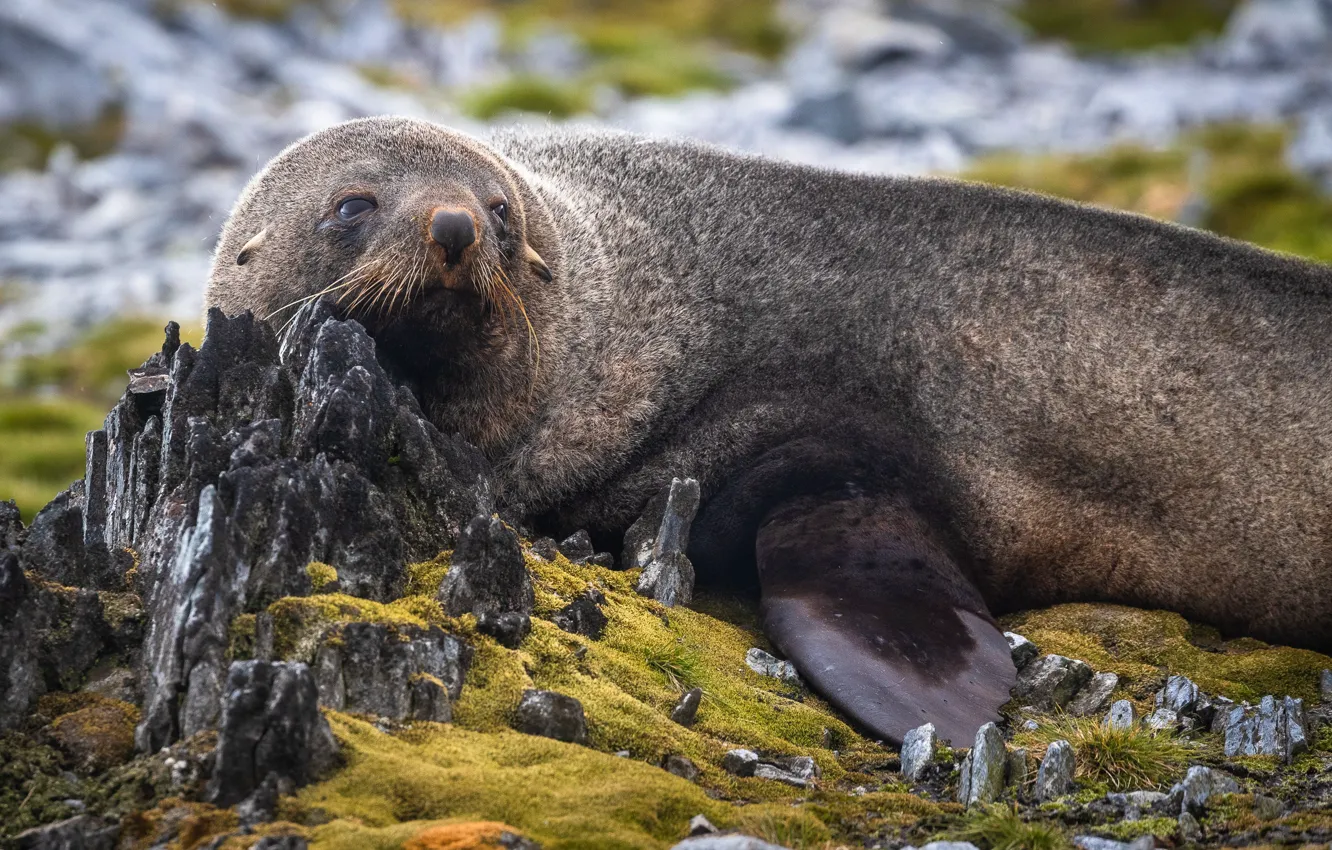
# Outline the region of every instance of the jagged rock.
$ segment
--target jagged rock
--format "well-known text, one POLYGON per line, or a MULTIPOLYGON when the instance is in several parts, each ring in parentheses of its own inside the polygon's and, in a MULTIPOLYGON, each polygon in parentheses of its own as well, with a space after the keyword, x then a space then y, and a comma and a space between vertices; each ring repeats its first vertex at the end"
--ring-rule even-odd
POLYGON ((583 561, 593 556, 594 552, 594 547, 588 532, 580 529, 558 544, 558 551, 570 561, 575 563, 583 561))
POLYGON ((318 692, 313 676, 304 663, 234 662, 229 669, 221 713, 214 774, 206 795, 208 801, 220 806, 231 806, 249 797, 272 772, 284 793, 325 775, 336 763, 339 748, 318 706, 318 692))
POLYGON ((759 648, 752 648, 747 651, 745 660, 748 667, 755 672, 761 675, 782 680, 792 685, 799 686, 804 685, 796 669, 791 662, 778 659, 774 656, 759 648))
POLYGON ((697 780, 700 774, 699 769, 691 760, 684 756, 676 754, 669 754, 663 757, 662 766, 667 772, 692 782, 697 780))
POLYGON ((1103 725, 1110 728, 1119 729, 1129 729, 1135 724, 1135 713, 1132 703, 1126 699, 1121 699, 1112 704, 1103 721, 1103 725))
POLYGON ((962 764, 959 780, 958 801, 968 806, 976 804, 993 802, 1003 792, 1007 757, 1003 736, 994 723, 987 723, 978 730, 972 749, 962 764))
POLYGON ((691 837, 715 834, 719 831, 717 827, 710 822, 704 815, 700 814, 694 816, 690 821, 687 828, 687 835, 691 837))
POLYGON ((936 730, 933 724, 928 723, 908 731, 904 737, 900 751, 901 771, 905 779, 910 782, 917 782, 928 768, 933 765, 935 750, 938 741, 936 730))
POLYGON ((45 578, 64 585, 75 586, 89 584, 97 587, 96 580, 104 580, 104 576, 93 577, 88 575, 84 546, 83 497, 83 482, 79 483, 58 495, 38 512, 27 532, 22 550, 22 558, 25 568, 45 578))
POLYGON ((17 552, 24 530, 19 509, 15 501, 11 500, 0 500, 0 550, 6 549, 17 552))
POLYGON ((1057 740, 1049 745, 1038 771, 1036 786, 1036 799, 1040 802, 1048 802, 1072 792, 1076 767, 1073 747, 1067 740, 1057 740))
POLYGON ((1199 843, 1203 837, 1201 825, 1195 816, 1185 810, 1178 815, 1178 823, 1179 837, 1185 844, 1199 843))
POLYGON ((1208 800, 1212 797, 1220 794, 1237 793, 1241 790, 1238 782, 1231 776, 1219 770, 1203 766, 1194 766, 1189 768, 1184 779, 1180 784, 1182 810, 1198 815, 1204 811, 1208 800))
POLYGON ((700 490, 697 480, 676 478, 660 493, 651 500, 644 512, 627 532, 622 560, 626 568, 642 567, 636 587, 638 593, 655 599, 668 606, 687 604, 692 600, 695 575, 693 566, 685 553, 688 546, 691 526, 699 506, 700 490))
POLYGON ((1064 708, 1080 690, 1091 680, 1093 673, 1090 667, 1081 661, 1058 655, 1046 655, 1032 661, 1022 669, 1013 691, 1014 698, 1027 705, 1046 711, 1064 708))
POLYGON ((702 689, 697 687, 690 690, 683 695, 671 712, 671 720, 685 727, 692 726, 696 718, 703 694, 702 689))
POLYGON ((115 850, 120 833, 119 823, 109 823, 89 815, 80 815, 65 820, 27 830, 15 836, 15 843, 19 850, 115 850))
POLYGON ((1039 650, 1033 643, 1023 636, 1012 632, 1004 632, 1004 636, 1009 645, 1012 658, 1016 669, 1020 672, 1032 661, 1038 656, 1039 650))
POLYGON ((25 575, 13 550, 3 549, 0 553, 0 731, 13 726, 25 717, 34 700, 49 690, 75 690, 107 645, 109 630, 103 616, 101 601, 96 592, 31 581, 25 575))
MULTIPOLYGON (((104 472, 89 471, 85 482, 105 481, 103 496, 86 504, 105 504, 104 542, 112 552, 130 546, 141 555, 137 581, 142 592, 148 625, 142 654, 143 718, 136 740, 146 753, 218 724, 230 622, 241 612, 259 612, 277 597, 311 592, 307 563, 317 561, 334 567, 343 593, 384 600, 401 593, 405 560, 426 559, 453 545, 460 531, 456 518, 490 510, 489 469, 478 451, 433 429, 408 391, 394 386, 375 358, 374 344, 357 323, 335 320, 326 304, 314 304, 301 311, 280 349, 271 329, 247 315, 229 319, 211 310, 205 342, 197 352, 172 337, 145 365, 145 372, 107 418, 104 472)), ((99 442, 92 461, 103 462, 99 442)))
POLYGON ((471 613, 477 616, 515 612, 530 616, 534 599, 534 590, 523 557, 517 534, 500 519, 482 514, 473 518, 464 531, 454 552, 452 565, 439 590, 439 598, 447 613, 454 616, 471 613))
POLYGON ((1171 675, 1162 689, 1156 695, 1156 706, 1167 708, 1181 715, 1192 713, 1202 698, 1202 693, 1198 686, 1186 677, 1179 675, 1171 675))
POLYGON ((605 595, 594 587, 589 589, 552 616, 552 621, 560 628, 565 631, 586 636, 593 639, 600 639, 609 620, 599 606, 605 602, 605 595))
POLYGON ((1322 669, 1320 676, 1320 698, 1321 702, 1326 703, 1332 702, 1332 670, 1322 669))
POLYGON ((806 788, 817 778, 810 772, 795 770, 783 765, 766 762, 760 762, 755 767, 753 776, 757 778, 780 782, 799 788, 806 788))
POLYGON ((374 715, 396 720, 411 719, 446 722, 452 719, 451 703, 460 696, 466 671, 471 659, 471 650, 464 642, 434 626, 390 625, 358 622, 342 625, 328 634, 315 653, 314 672, 321 707, 374 715))
POLYGON ((530 550, 532 554, 546 561, 550 562, 554 561, 559 551, 556 543, 552 538, 546 537, 541 537, 531 543, 530 550))
POLYGON ((572 743, 585 744, 587 740, 586 721, 581 703, 573 697, 546 690, 525 690, 517 707, 515 729, 523 733, 541 736, 572 743))
POLYGON ((1113 692, 1119 683, 1119 677, 1114 673, 1096 673, 1088 684, 1080 690, 1067 706, 1067 713, 1081 717, 1096 714, 1105 709, 1113 692))
POLYGON ((1144 720, 1145 725, 1154 730, 1174 730, 1179 727, 1180 719, 1177 713, 1171 709, 1162 707, 1157 709, 1144 720))
POLYGON ((727 835, 706 835, 687 838, 672 846, 671 850, 789 850, 783 846, 772 844, 750 836, 735 834, 727 835))
POLYGON ((1286 697, 1279 702, 1270 695, 1264 696, 1256 708, 1245 705, 1230 708, 1224 721, 1225 751, 1226 756, 1249 755, 1278 755, 1288 763, 1308 748, 1307 730, 1308 726, 1302 700, 1286 697))
POLYGON ((723 757, 721 765, 724 770, 738 776, 753 776, 755 771, 759 764, 760 758, 757 753, 746 749, 734 749, 727 752, 723 757))

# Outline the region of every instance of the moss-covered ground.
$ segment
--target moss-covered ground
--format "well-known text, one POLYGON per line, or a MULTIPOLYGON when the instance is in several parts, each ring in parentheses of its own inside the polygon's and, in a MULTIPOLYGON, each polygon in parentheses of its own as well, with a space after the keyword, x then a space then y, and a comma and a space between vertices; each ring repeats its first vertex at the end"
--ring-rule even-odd
POLYGON ((1229 15, 1238 4, 1238 0, 1021 0, 1012 11, 1039 38, 1066 41, 1085 52, 1120 52, 1180 46, 1220 33, 1229 15))

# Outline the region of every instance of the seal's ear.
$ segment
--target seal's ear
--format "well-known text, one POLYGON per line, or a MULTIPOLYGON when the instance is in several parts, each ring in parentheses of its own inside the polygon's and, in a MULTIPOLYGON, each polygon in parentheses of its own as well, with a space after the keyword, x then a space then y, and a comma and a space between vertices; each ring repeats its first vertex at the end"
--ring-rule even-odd
POLYGON ((270 227, 265 227, 247 241, 238 254, 235 261, 237 266, 242 266, 246 264, 267 239, 270 231, 270 227))
POLYGON ((550 269, 538 253, 529 245, 524 245, 524 252, 525 258, 536 274, 546 282, 551 282, 553 277, 550 269))

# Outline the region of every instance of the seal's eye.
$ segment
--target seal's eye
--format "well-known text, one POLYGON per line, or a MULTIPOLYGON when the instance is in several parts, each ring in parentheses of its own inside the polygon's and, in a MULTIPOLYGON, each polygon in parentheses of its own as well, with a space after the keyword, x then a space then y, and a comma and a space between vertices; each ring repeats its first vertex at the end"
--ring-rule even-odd
POLYGON ((508 210, 507 203, 503 201, 492 202, 491 209, 492 211, 502 225, 507 225, 508 210))
POLYGON ((337 208, 337 217, 344 222, 349 222, 357 219, 376 209, 377 205, 372 199, 360 196, 353 196, 342 201, 337 208))

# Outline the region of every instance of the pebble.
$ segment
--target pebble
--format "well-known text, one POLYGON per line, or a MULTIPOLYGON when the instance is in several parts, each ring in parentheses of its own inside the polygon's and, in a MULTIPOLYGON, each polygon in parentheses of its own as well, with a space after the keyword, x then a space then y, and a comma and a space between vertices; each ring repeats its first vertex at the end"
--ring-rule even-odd
POLYGON ((1185 843, 1197 843, 1201 841, 1203 837, 1203 833, 1200 823, 1194 815, 1186 811, 1179 813, 1178 822, 1178 826, 1180 839, 1185 843))
POLYGON ((804 685, 796 670, 791 662, 779 659, 767 652, 759 648, 751 648, 746 653, 745 662, 750 669, 761 675, 782 680, 792 685, 799 686, 804 685))
POLYGON ((1219 770, 1203 766, 1194 766, 1189 769, 1180 785, 1182 793, 1182 810, 1198 815, 1204 811, 1208 800, 1215 795, 1240 792, 1240 787, 1235 778, 1219 770))
POLYGON ((1109 728, 1122 729, 1129 729, 1135 724, 1135 713, 1132 703, 1126 699, 1122 699, 1112 704, 1103 721, 1103 725, 1109 728))
POLYGON ((672 721, 686 727, 692 726, 696 718, 703 694, 702 689, 696 687, 685 693, 673 709, 670 716, 672 721))
POLYGON ((573 697, 547 690, 526 690, 522 695, 516 713, 515 729, 520 732, 547 737, 566 742, 583 744, 587 742, 586 721, 581 703, 573 697))
POLYGON ((667 772, 692 782, 697 781, 700 774, 698 767, 691 760, 684 756, 676 754, 668 754, 663 758, 662 767, 667 772))
POLYGON ((733 749, 724 754, 722 761, 723 769, 737 776, 752 776, 759 763, 759 757, 757 753, 746 749, 733 749))

